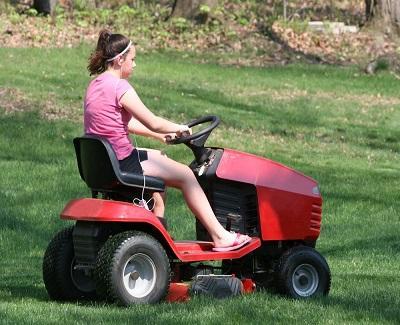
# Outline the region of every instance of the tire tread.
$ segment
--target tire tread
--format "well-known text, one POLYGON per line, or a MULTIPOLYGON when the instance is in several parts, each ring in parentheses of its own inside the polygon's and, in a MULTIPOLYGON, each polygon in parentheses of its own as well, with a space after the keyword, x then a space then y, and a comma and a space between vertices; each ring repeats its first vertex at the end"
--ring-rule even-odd
MULTIPOLYGON (((104 299, 114 302, 121 302, 113 287, 112 281, 113 271, 113 267, 117 262, 117 257, 128 241, 130 241, 134 238, 144 238, 152 242, 156 250, 160 252, 167 261, 168 257, 162 245, 153 237, 146 233, 138 231, 124 231, 126 232, 119 233, 108 239, 107 241, 100 250, 97 257, 95 273, 96 289, 97 293, 104 299)), ((164 299, 168 292, 171 274, 170 264, 167 262, 168 285, 167 289, 163 294, 160 300, 164 299)))
POLYGON ((297 256, 303 256, 308 254, 320 262, 322 266, 326 272, 326 284, 322 291, 318 294, 326 295, 329 293, 331 285, 331 275, 329 267, 324 257, 315 250, 314 248, 306 246, 297 246, 289 249, 282 254, 277 263, 275 271, 276 277, 276 288, 279 293, 284 295, 288 295, 294 298, 304 298, 302 297, 296 297, 291 291, 288 286, 288 281, 290 269, 290 264, 292 259, 297 256))

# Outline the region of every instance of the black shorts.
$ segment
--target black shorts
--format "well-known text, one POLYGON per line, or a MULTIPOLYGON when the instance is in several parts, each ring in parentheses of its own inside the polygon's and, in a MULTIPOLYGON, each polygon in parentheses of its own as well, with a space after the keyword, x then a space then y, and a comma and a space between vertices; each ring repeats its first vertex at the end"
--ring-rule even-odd
POLYGON ((134 149, 131 154, 127 157, 121 160, 119 160, 120 170, 123 172, 127 172, 134 173, 143 174, 143 171, 141 166, 140 163, 141 162, 146 160, 148 159, 148 155, 146 150, 138 150, 134 149), (139 154, 139 160, 138 157, 138 152, 139 154))

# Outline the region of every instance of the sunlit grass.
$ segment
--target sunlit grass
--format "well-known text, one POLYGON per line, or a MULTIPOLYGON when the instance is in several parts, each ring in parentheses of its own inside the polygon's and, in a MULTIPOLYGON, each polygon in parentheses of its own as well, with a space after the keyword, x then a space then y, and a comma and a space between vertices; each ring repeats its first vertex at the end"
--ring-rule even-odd
MULTIPOLYGON (((243 323, 397 323, 400 318, 400 285, 398 280, 400 265, 400 194, 398 187, 400 172, 400 111, 397 80, 386 72, 374 77, 361 75, 356 69, 319 66, 297 66, 266 68, 237 68, 198 64, 196 58, 175 53, 138 55, 138 68, 131 81, 145 102, 155 113, 182 123, 205 114, 221 116, 222 122, 209 139, 209 145, 233 148, 277 160, 318 180, 324 197, 323 228, 317 248, 327 259, 332 271, 332 290, 327 298, 310 301, 295 301, 264 293, 221 301, 197 298, 186 304, 163 304, 152 306, 139 306, 127 309, 101 304, 60 304, 49 301, 41 278, 41 266, 43 253, 53 234, 68 224, 57 217, 68 199, 90 195, 89 191, 79 178, 71 140, 82 133, 81 117, 82 97, 89 78, 85 70, 89 47, 75 49, 0 49, 0 106, 24 110, 16 113, 0 113, 0 295, 0 323, 129 323, 134 322, 186 324, 190 322, 202 324, 229 322, 234 324, 243 323), (52 110, 51 119, 58 115, 64 119, 47 121, 44 117, 52 110)), ((194 220, 177 190, 169 190, 167 212, 172 235, 180 240, 194 238, 194 220)), ((158 143, 138 138, 141 147, 163 148, 169 156, 186 163, 193 159, 185 146, 171 146, 164 148, 158 143)))

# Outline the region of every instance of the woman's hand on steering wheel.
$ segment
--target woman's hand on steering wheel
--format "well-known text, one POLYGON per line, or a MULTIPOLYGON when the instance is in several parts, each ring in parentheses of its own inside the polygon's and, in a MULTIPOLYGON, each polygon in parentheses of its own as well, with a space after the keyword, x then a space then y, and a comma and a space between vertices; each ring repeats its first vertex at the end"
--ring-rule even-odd
POLYGON ((171 141, 182 137, 186 137, 191 135, 192 133, 192 129, 186 125, 181 125, 181 129, 178 131, 174 133, 169 133, 165 135, 164 136, 164 142, 168 144, 171 144, 171 141))
POLYGON ((175 137, 168 137, 168 144, 174 144, 174 145, 183 143, 188 145, 192 145, 194 141, 203 138, 203 144, 198 143, 195 145, 199 146, 203 146, 205 141, 214 128, 218 126, 220 119, 216 116, 211 115, 207 116, 204 116, 200 118, 190 122, 186 125, 182 125, 183 129, 177 133, 175 137), (191 128, 198 125, 203 124, 211 121, 211 124, 204 128, 193 133, 192 132, 191 128), (188 131, 188 133, 181 132, 183 131, 188 131))
POLYGON ((181 125, 181 129, 176 132, 176 138, 186 137, 192 135, 192 130, 189 126, 185 125, 181 125))

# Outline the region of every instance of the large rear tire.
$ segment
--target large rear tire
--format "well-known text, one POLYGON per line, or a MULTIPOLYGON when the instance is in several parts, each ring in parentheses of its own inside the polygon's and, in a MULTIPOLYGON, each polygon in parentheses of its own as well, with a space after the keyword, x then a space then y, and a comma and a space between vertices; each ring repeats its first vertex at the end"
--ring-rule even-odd
POLYGON ((279 259, 276 270, 277 282, 277 288, 279 292, 293 298, 303 299, 318 296, 326 295, 329 293, 331 282, 331 275, 329 267, 324 257, 311 247, 299 246, 287 250, 279 259))
POLYGON ((121 305, 128 306, 133 304, 146 303, 154 303, 158 302, 166 296, 169 287, 170 279, 170 265, 168 257, 162 245, 155 239, 151 236, 145 233, 137 231, 128 231, 116 235, 110 238, 103 246, 99 252, 96 264, 96 285, 98 293, 108 300, 115 301, 121 305))
POLYGON ((43 264, 43 278, 45 286, 51 300, 68 301, 74 301, 84 299, 95 299, 96 295, 94 282, 83 270, 75 268, 75 258, 73 244, 73 239, 72 235, 74 227, 72 226, 63 230, 56 234, 49 244, 44 255, 43 264))

